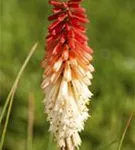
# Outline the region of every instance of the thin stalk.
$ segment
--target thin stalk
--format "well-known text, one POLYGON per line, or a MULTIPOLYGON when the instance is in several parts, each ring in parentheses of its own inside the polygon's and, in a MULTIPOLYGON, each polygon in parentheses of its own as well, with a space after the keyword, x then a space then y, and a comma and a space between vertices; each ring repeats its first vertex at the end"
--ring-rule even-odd
POLYGON ((2 121, 5 113, 8 105, 10 101, 11 97, 12 94, 16 83, 17 83, 17 81, 16 79, 9 93, 3 108, 0 116, 0 125, 2 121))
POLYGON ((31 57, 35 51, 38 45, 38 43, 35 43, 31 50, 30 51, 30 52, 27 57, 18 74, 12 87, 10 91, 6 100, 6 102, 2 111, 2 113, 0 117, 0 124, 2 120, 6 111, 8 105, 9 103, 8 111, 7 109, 7 114, 4 127, 2 134, 2 136, 0 142, 0 150, 2 150, 3 146, 6 133, 7 129, 7 126, 9 121, 10 113, 11 111, 14 98, 14 97, 18 83, 21 76, 29 61, 31 57))
POLYGON ((0 150, 2 150, 3 146, 6 133, 7 127, 9 121, 10 113, 12 108, 13 98, 14 100, 15 89, 13 93, 11 96, 10 102, 7 114, 5 123, 4 128, 3 130, 1 139, 0 144, 0 150))
POLYGON ((5 113, 10 100, 10 98, 13 92, 14 88, 15 85, 19 83, 18 82, 22 74, 30 59, 36 49, 38 45, 38 43, 35 43, 32 48, 24 63, 21 68, 16 78, 10 91, 6 100, 6 103, 5 103, 2 111, 0 117, 0 125, 2 121, 5 113))
POLYGON ((28 123, 27 138, 27 150, 32 150, 32 145, 33 137, 33 133, 34 119, 34 97, 31 93, 29 96, 28 103, 28 123))
POLYGON ((127 130, 129 127, 134 115, 134 112, 132 112, 128 120, 125 128, 120 141, 118 146, 118 150, 121 150, 124 139, 126 134, 127 130))

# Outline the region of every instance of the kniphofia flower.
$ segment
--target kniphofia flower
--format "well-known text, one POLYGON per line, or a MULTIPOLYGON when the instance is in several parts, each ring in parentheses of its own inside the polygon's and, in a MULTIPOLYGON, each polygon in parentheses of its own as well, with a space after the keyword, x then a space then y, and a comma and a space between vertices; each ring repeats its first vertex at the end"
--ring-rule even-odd
POLYGON ((53 13, 48 19, 54 22, 48 27, 49 33, 46 39, 46 54, 44 59, 42 62, 42 66, 45 70, 43 76, 42 88, 45 94, 45 110, 48 115, 48 119, 50 123, 50 131, 52 132, 56 139, 60 148, 63 150, 67 149, 71 150, 75 147, 79 148, 81 141, 79 134, 84 128, 84 122, 89 118, 88 110, 87 106, 89 102, 92 95, 88 87, 91 83, 92 75, 91 73, 95 70, 91 64, 92 58, 92 49, 88 45, 88 38, 86 35, 86 29, 85 24, 89 22, 85 13, 85 9, 80 6, 80 2, 83 0, 68 0, 64 1, 60 0, 50 0, 49 3, 54 6, 52 9, 53 13))

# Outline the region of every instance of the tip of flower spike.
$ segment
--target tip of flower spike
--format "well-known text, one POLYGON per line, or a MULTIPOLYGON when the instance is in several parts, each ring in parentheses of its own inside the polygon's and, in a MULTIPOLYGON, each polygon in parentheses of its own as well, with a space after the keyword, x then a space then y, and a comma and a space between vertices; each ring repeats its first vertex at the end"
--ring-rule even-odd
POLYGON ((56 0, 49 0, 49 4, 56 6, 60 6, 61 4, 61 2, 56 0))
POLYGON ((80 2, 84 0, 82 0, 69 0, 69 2, 80 2))

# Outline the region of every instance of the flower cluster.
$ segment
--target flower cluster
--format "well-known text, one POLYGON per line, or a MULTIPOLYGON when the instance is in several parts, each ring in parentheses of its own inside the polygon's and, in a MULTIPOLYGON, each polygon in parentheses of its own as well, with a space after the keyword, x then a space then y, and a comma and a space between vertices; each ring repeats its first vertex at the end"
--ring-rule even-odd
POLYGON ((45 93, 45 110, 48 115, 48 119, 50 123, 50 130, 54 135, 57 141, 60 148, 64 150, 67 149, 73 149, 69 147, 78 147, 81 143, 79 132, 84 129, 84 123, 87 119, 89 117, 87 105, 89 102, 92 94, 89 90, 88 86, 91 85, 92 74, 91 73, 95 70, 91 64, 92 58, 92 49, 88 45, 88 38, 86 35, 86 29, 85 24, 89 22, 85 13, 85 9, 80 6, 80 2, 83 0, 64 0, 66 1, 58 0, 50 0, 49 3, 54 6, 52 7, 53 14, 47 19, 54 22, 48 27, 49 33, 46 39, 46 54, 44 59, 42 62, 42 66, 45 70, 43 76, 42 87, 45 93))

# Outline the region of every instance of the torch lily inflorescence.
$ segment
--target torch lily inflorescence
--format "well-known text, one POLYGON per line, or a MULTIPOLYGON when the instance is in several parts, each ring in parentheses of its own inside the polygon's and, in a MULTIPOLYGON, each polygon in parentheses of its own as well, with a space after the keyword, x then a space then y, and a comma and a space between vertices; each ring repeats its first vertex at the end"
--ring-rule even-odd
POLYGON ((85 13, 85 9, 80 6, 80 2, 83 0, 50 0, 49 2, 53 7, 53 14, 48 19, 54 22, 48 27, 49 33, 46 39, 46 56, 42 62, 42 66, 45 70, 43 76, 42 87, 45 93, 45 110, 48 115, 48 119, 50 123, 50 131, 52 132, 56 139, 60 148, 63 150, 69 149, 70 150, 74 149, 74 146, 78 148, 81 143, 79 132, 84 129, 84 123, 87 119, 89 117, 87 105, 89 102, 92 94, 89 90, 88 86, 91 85, 92 74, 91 73, 95 70, 91 64, 92 58, 92 49, 88 45, 88 38, 86 35, 86 29, 85 24, 89 22, 85 13))

